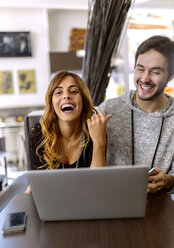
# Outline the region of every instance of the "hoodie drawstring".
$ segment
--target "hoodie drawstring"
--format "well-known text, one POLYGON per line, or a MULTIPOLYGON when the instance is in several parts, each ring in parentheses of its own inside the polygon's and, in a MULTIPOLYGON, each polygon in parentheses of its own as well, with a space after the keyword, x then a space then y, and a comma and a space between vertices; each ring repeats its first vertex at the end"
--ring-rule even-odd
MULTIPOLYGON (((134 153, 134 113, 132 109, 131 110, 131 127, 132 131, 131 129, 132 137, 132 164, 133 166, 135 162, 134 153)), ((157 144, 155 150, 152 161, 151 166, 151 168, 153 168, 156 155, 160 141, 163 127, 165 117, 162 117, 161 126, 159 135, 157 144)))

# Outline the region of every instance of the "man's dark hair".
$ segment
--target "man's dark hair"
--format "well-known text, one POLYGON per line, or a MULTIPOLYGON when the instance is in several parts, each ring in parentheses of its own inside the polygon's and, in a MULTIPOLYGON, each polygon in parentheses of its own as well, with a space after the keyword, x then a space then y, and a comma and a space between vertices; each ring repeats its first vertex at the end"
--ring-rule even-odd
POLYGON ((166 58, 168 62, 169 76, 170 78, 173 74, 174 76, 174 41, 170 40, 171 39, 165 36, 156 35, 149 38, 139 45, 135 55, 135 66, 139 55, 149 51, 149 50, 153 49, 160 53, 166 58))

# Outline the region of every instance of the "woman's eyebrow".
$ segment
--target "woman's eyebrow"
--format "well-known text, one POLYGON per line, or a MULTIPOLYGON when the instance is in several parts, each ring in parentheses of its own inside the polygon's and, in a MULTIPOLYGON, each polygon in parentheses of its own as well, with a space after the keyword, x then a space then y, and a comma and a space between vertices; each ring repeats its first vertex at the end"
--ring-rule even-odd
POLYGON ((64 88, 61 86, 56 86, 57 87, 54 89, 60 88, 64 88))
POLYGON ((69 88, 75 87, 79 88, 78 85, 70 85, 69 88))
MULTIPOLYGON (((68 88, 76 87, 79 88, 78 85, 72 85, 68 86, 68 88)), ((60 88, 63 89, 63 86, 58 86, 54 89, 60 88)))

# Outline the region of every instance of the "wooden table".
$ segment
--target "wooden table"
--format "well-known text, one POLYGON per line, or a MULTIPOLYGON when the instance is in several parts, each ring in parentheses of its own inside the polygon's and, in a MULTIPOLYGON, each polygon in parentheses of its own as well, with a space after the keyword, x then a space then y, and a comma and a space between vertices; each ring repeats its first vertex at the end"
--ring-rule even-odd
POLYGON ((22 194, 16 196, 0 214, 0 226, 1 230, 7 212, 22 211, 26 211, 27 215, 27 222, 26 231, 22 233, 11 234, 4 236, 0 233, 0 247, 5 248, 65 248, 174 248, 174 204, 169 195, 163 193, 159 194, 148 194, 146 215, 145 218, 135 219, 123 219, 101 220, 69 221, 41 222, 39 218, 31 195, 22 194))

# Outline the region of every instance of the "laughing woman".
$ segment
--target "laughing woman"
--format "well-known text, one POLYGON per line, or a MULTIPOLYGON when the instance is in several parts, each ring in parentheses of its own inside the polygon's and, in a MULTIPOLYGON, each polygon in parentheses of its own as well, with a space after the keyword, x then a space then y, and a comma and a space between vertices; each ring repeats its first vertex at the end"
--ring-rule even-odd
POLYGON ((106 116, 101 112, 97 114, 93 115, 96 112, 93 105, 87 85, 84 82, 79 76, 71 72, 61 71, 54 76, 49 85, 46 96, 46 106, 40 122, 32 127, 30 131, 30 136, 29 140, 30 144, 30 149, 32 160, 32 166, 36 169, 62 169, 66 168, 95 167, 105 166, 106 133, 106 128, 107 122, 111 116, 110 115, 106 116))

